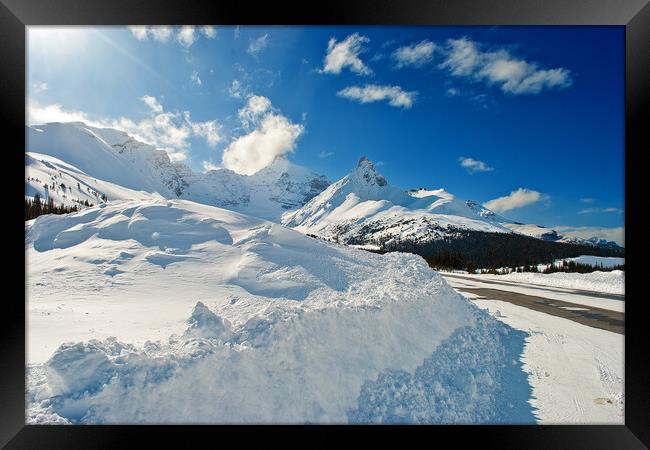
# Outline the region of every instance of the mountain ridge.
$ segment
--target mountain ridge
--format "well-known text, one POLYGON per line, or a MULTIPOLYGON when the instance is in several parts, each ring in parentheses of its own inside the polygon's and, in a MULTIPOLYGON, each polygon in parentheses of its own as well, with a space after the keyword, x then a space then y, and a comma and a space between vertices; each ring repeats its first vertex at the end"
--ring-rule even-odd
POLYGON ((26 178, 26 195, 33 196, 37 193, 43 198, 52 198, 55 202, 71 206, 87 201, 91 204, 100 203, 104 194, 107 200, 177 198, 229 209, 278 222, 303 232, 339 242, 358 245, 384 243, 393 238, 421 241, 446 238, 455 228, 497 233, 516 233, 547 241, 578 244, 611 249, 622 249, 615 243, 596 238, 584 239, 563 235, 555 230, 537 225, 514 222, 472 200, 463 200, 442 189, 428 190, 423 188, 406 190, 391 185, 366 156, 362 156, 349 174, 333 183, 325 176, 290 162, 286 157, 276 158, 272 164, 251 175, 243 175, 226 168, 213 169, 202 173, 194 171, 184 163, 171 160, 166 151, 141 142, 124 132, 109 128, 92 127, 81 122, 55 123, 27 126, 26 178))

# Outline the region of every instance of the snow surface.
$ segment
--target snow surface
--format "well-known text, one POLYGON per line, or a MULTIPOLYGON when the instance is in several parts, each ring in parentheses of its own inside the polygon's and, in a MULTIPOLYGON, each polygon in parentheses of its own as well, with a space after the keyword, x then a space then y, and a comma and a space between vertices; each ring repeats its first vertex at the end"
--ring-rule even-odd
POLYGON ((625 290, 625 272, 620 270, 606 272, 596 271, 589 273, 568 273, 560 272, 548 274, 524 272, 525 273, 512 273, 501 275, 476 275, 476 277, 487 278, 493 278, 499 280, 514 281, 546 286, 574 289, 616 294, 624 294, 625 290))
POLYGON ((475 299, 475 303, 482 308, 486 308, 499 320, 528 334, 522 357, 523 369, 527 374, 532 390, 531 404, 536 410, 536 414, 541 424, 624 424, 624 335, 586 326, 563 318, 553 316, 502 301, 475 299))
POLYGON ((182 200, 115 201, 67 215, 39 217, 26 223, 27 295, 28 423, 218 423, 231 422, 316 423, 373 422, 460 423, 531 423, 536 419, 529 403, 530 387, 518 361, 526 335, 498 322, 457 293, 418 256, 398 253, 380 255, 322 242, 281 226, 230 211, 182 200))

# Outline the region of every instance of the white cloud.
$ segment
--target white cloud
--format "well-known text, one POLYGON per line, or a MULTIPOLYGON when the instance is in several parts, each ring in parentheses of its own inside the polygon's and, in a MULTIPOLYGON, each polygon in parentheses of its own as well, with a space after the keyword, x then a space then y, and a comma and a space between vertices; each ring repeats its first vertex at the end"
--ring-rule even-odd
POLYGON ((42 124, 54 122, 84 122, 90 124, 91 120, 85 113, 77 111, 65 111, 60 104, 41 105, 31 100, 28 106, 28 125, 42 124))
POLYGON ((240 26, 236 26, 233 33, 235 41, 236 40, 239 38, 240 34, 240 26))
POLYGON ((539 201, 548 199, 549 197, 544 195, 539 192, 523 188, 519 188, 508 195, 491 200, 484 204, 485 207, 495 212, 502 213, 529 205, 539 201))
POLYGON ((202 163, 203 168, 204 172, 212 171, 213 170, 217 170, 221 169, 221 165, 215 164, 210 160, 204 160, 202 163))
POLYGON ((459 157, 458 160, 461 166, 467 170, 467 172, 471 174, 479 172, 486 172, 491 171, 494 169, 488 166, 485 162, 468 157, 459 157))
POLYGON ((421 67, 432 60, 434 51, 436 46, 432 41, 424 40, 416 44, 402 47, 395 50, 392 55, 396 62, 398 68, 401 68, 409 66, 417 67, 421 67))
POLYGON ((369 42, 369 38, 355 33, 338 43, 335 38, 330 38, 326 55, 324 59, 324 65, 322 72, 334 74, 340 74, 343 68, 348 67, 351 71, 360 75, 371 75, 373 71, 362 62, 358 55, 363 52, 363 44, 369 42))
POLYGON ((48 84, 44 82, 33 83, 32 87, 35 93, 40 93, 48 90, 48 84))
POLYGON ((453 75, 460 76, 470 75, 480 63, 481 57, 475 43, 467 39, 451 39, 447 41, 446 57, 440 66, 449 70, 453 75))
POLYGON ((191 79, 192 83, 198 86, 200 86, 202 85, 202 81, 197 71, 195 70, 194 70, 191 75, 191 79))
POLYGON ((248 99, 248 101, 246 105, 238 111, 238 115, 243 125, 248 128, 249 127, 256 124, 261 116, 272 108, 272 104, 269 98, 263 96, 251 95, 248 99))
POLYGON ((191 121, 189 112, 184 110, 184 118, 186 123, 190 126, 192 131, 195 136, 202 137, 210 147, 214 148, 217 144, 223 140, 223 136, 221 134, 222 126, 215 120, 200 122, 195 122, 191 121))
POLYGON ((440 67, 448 70, 452 76, 469 77, 476 81, 483 81, 490 85, 497 84, 505 93, 516 94, 537 94, 546 89, 561 89, 571 86, 572 80, 570 71, 566 68, 540 69, 537 63, 524 60, 513 56, 505 48, 492 51, 484 51, 480 49, 478 44, 467 38, 449 39, 444 50, 445 58, 440 67))
POLYGON ((269 99, 265 97, 252 95, 249 99, 247 104, 238 113, 244 127, 252 130, 232 141, 223 153, 222 162, 224 166, 241 174, 251 175, 268 166, 277 158, 286 155, 294 150, 296 141, 304 133, 303 125, 293 123, 287 118, 274 110, 269 99))
POLYGON ((173 34, 173 30, 172 27, 164 26, 153 26, 148 29, 153 39, 157 41, 166 43, 170 40, 173 34))
POLYGON ((237 99, 242 98, 242 94, 241 85, 240 81, 236 80, 232 80, 231 85, 228 90, 230 96, 237 99))
POLYGON ((213 147, 224 138, 220 134, 221 126, 216 120, 201 122, 192 122, 188 111, 178 112, 165 111, 159 100, 150 95, 145 95, 139 98, 149 109, 149 114, 143 119, 137 122, 131 119, 123 117, 117 118, 94 118, 83 112, 66 110, 60 104, 43 105, 31 100, 28 105, 28 124, 33 125, 54 122, 82 122, 90 126, 102 128, 114 128, 125 132, 138 140, 149 144, 166 151, 172 160, 179 161, 187 158, 191 138, 203 138, 209 146, 213 147))
POLYGON ((256 39, 250 41, 247 51, 250 55, 257 56, 267 47, 268 43, 267 38, 268 40, 268 33, 261 36, 256 39))
POLYGON ((563 234, 584 239, 588 239, 595 237, 609 241, 613 241, 622 246, 625 246, 625 226, 617 227, 590 227, 586 226, 582 227, 562 226, 554 226, 552 228, 563 234))
POLYGON ((323 159, 328 158, 334 155, 334 152, 328 151, 322 151, 318 154, 318 158, 323 159))
POLYGON ((460 95, 460 93, 461 93, 459 89, 453 87, 446 89, 446 95, 449 97, 454 97, 460 95))
POLYGON ((200 30, 201 30, 201 33, 209 39, 213 39, 216 37, 217 33, 216 28, 213 26, 202 26, 200 30))
POLYGON ((415 91, 404 91, 400 86, 385 86, 372 84, 361 87, 359 86, 350 86, 338 92, 337 95, 341 97, 356 101, 360 103, 368 103, 387 100, 390 106, 399 107, 407 109, 411 108, 418 93, 415 91))
POLYGON ((183 25, 177 35, 177 39, 180 44, 186 47, 190 47, 194 43, 196 39, 195 32, 195 27, 193 26, 183 25))
MULTIPOLYGON (((156 41, 164 43, 170 42, 174 36, 175 28, 170 26, 128 26, 129 29, 134 37, 139 40, 147 40, 150 38, 156 41)), ((176 41, 186 47, 190 47, 196 41, 197 37, 194 26, 190 26, 186 25, 179 28, 176 34, 176 41)), ((216 35, 216 31, 214 27, 210 26, 204 26, 200 28, 200 33, 209 39, 213 39, 216 35)))
POLYGON ((590 204, 594 203, 596 199, 594 198, 580 198, 580 202, 588 204, 590 204))
POLYGON ((578 211, 578 214, 583 214, 602 213, 621 213, 624 211, 623 210, 619 208, 610 207, 608 208, 589 208, 578 211))
POLYGON ((138 40, 144 40, 148 39, 148 27, 146 26, 130 26, 128 27, 134 37, 138 40))
POLYGON ((140 100, 144 102, 154 113, 159 114, 163 112, 163 108, 162 106, 155 97, 149 95, 145 95, 141 97, 140 96, 140 100))
POLYGON ((173 35, 174 31, 172 27, 168 26, 128 26, 129 29, 134 37, 139 40, 147 40, 151 38, 159 42, 169 42, 173 35))

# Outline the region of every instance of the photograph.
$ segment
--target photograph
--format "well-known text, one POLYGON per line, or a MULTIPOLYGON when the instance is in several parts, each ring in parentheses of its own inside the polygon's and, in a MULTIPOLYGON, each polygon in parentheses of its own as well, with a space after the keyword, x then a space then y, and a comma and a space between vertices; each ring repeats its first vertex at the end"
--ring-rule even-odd
POLYGON ((284 25, 27 25, 25 29, 24 222, 25 292, 25 424, 32 425, 318 424, 447 425, 625 425, 626 91, 626 27, 621 25, 284 25))

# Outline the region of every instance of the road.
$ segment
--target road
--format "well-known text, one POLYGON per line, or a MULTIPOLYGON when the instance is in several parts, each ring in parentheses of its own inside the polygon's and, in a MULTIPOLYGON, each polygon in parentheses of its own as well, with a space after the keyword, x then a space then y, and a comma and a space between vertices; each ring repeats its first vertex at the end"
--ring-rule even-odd
POLYGON ((614 332, 620 334, 624 334, 624 295, 619 295, 542 286, 523 283, 481 279, 475 277, 458 275, 441 272, 442 276, 458 291, 469 294, 474 298, 504 301, 555 316, 565 318, 584 325, 614 332), (595 305, 602 305, 607 307, 600 307, 595 305))

